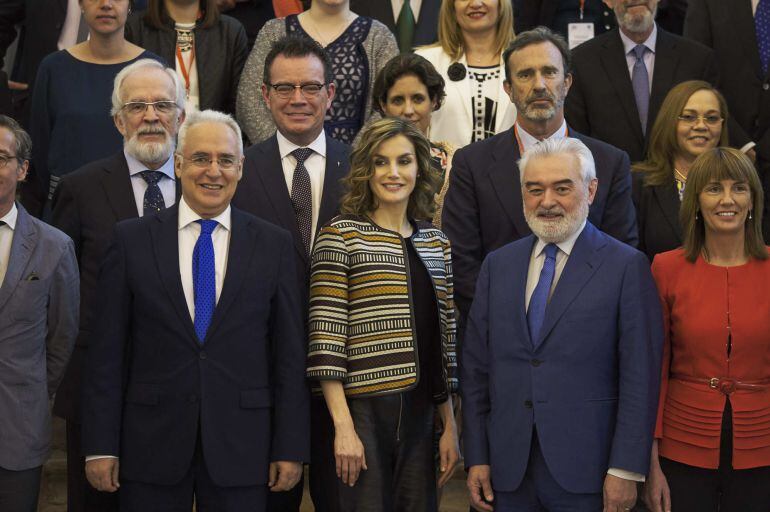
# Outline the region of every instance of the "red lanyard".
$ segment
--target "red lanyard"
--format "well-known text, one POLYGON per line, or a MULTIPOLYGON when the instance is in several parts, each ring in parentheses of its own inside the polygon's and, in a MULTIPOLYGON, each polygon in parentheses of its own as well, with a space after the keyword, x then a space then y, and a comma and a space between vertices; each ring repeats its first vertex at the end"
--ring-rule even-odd
POLYGON ((190 73, 193 68, 195 57, 195 45, 193 39, 190 52, 191 52, 190 63, 190 71, 186 68, 179 45, 177 45, 176 49, 176 53, 181 73, 182 73, 185 83, 185 87, 187 98, 189 98, 190 90, 190 73))
POLYGON ((585 0, 580 0, 580 5, 579 10, 580 20, 582 21, 584 17, 584 12, 585 0))
MULTIPOLYGON (((518 145, 519 150, 519 154, 521 157, 524 153, 524 146, 519 135, 518 130, 518 125, 514 123, 514 133, 516 141, 518 145)), ((568 126, 565 126, 564 137, 569 137, 569 130, 568 126)))

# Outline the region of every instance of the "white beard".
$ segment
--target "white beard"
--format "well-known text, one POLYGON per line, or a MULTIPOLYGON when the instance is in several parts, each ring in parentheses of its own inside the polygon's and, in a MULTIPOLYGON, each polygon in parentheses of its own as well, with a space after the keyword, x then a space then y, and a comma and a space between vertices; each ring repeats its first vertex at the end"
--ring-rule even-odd
POLYGON ((166 133, 164 142, 139 142, 137 132, 131 138, 125 141, 125 149, 128 154, 145 164, 162 164, 171 156, 175 148, 174 140, 166 133))
MULTIPOLYGON (((530 228, 537 237, 546 243, 560 243, 576 232, 587 218, 589 211, 589 205, 586 197, 584 198, 576 209, 571 213, 565 212, 563 208, 557 206, 549 211, 564 215, 559 220, 551 221, 545 221, 540 219, 537 215, 538 211, 528 211, 525 206, 524 212, 526 220, 530 228)), ((547 211, 540 208, 540 212, 547 211)))

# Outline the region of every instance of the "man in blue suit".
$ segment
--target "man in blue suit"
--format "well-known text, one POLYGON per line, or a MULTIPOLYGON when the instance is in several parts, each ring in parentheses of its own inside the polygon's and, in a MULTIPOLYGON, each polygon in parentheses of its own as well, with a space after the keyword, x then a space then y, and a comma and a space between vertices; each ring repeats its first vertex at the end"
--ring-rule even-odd
POLYGON ((527 151, 519 164, 525 218, 533 234, 490 253, 482 265, 468 321, 461 362, 463 388, 465 461, 469 470, 468 485, 474 505, 483 510, 507 511, 614 512, 631 510, 636 500, 636 484, 647 473, 657 404, 663 334, 661 312, 648 261, 643 254, 599 231, 587 220, 598 186, 593 155, 586 145, 575 138, 545 141, 527 151))
POLYGON ((83 442, 88 480, 99 490, 114 491, 120 486, 121 511, 191 510, 194 496, 197 511, 265 511, 268 491, 285 491, 296 485, 309 454, 309 395, 304 379, 305 345, 291 234, 282 229, 229 206, 242 172, 243 154, 240 129, 227 114, 207 111, 191 113, 180 131, 174 170, 183 190, 179 203, 155 215, 118 223, 100 275, 97 318, 84 378, 83 442))

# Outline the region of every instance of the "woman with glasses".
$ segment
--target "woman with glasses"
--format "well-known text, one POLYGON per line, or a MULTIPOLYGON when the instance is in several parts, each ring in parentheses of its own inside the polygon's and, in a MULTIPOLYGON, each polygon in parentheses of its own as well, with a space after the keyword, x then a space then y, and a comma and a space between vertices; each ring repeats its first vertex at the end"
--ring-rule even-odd
POLYGON ((122 146, 122 137, 115 127, 110 113, 113 82, 117 74, 125 67, 142 58, 159 58, 124 39, 124 28, 131 4, 131 0, 79 0, 79 5, 89 30, 89 37, 86 41, 47 56, 40 65, 32 93, 30 133, 33 143, 33 192, 37 205, 32 205, 35 214, 40 215, 42 208, 51 198, 60 177, 92 161, 103 158, 120 150, 122 146))
POLYGON ((334 450, 341 510, 347 512, 436 512, 436 488, 448 482, 458 459, 458 444, 451 395, 456 390, 455 323, 450 249, 447 237, 428 222, 433 212, 437 176, 431 171, 430 144, 412 123, 396 118, 384 118, 365 128, 351 156, 351 171, 344 181, 348 189, 341 206, 342 214, 323 227, 314 245, 310 289, 308 377, 319 382, 335 427, 334 450), (438 408, 444 428, 439 445, 438 483, 433 448, 434 412, 438 408))
POLYGON ((770 506, 770 294, 770 259, 761 232, 763 189, 750 158, 733 148, 706 149, 689 167, 679 216, 683 232, 683 248, 656 255, 652 267, 663 309, 665 336, 658 417, 645 496, 652 512, 766 512, 770 506))
POLYGON ((646 253, 651 261, 656 254, 674 249, 681 246, 683 239, 678 217, 681 201, 687 184, 689 168, 699 155, 717 146, 725 146, 729 143, 727 125, 728 111, 725 99, 713 86, 703 81, 686 81, 674 87, 665 98, 651 131, 646 160, 633 165, 633 199, 636 207, 639 238, 639 250, 646 253))
POLYGON ((245 65, 238 89, 237 108, 237 118, 252 144, 260 142, 273 135, 276 130, 269 111, 261 98, 260 89, 264 81, 264 61, 273 43, 287 35, 295 35, 312 39, 324 48, 331 62, 336 90, 331 106, 327 112, 324 127, 327 135, 343 143, 351 144, 361 128, 372 114, 373 108, 371 92, 375 77, 388 60, 399 52, 395 38, 385 25, 368 17, 359 16, 350 10, 349 0, 313 0, 308 10, 302 13, 268 21, 261 30, 245 65))

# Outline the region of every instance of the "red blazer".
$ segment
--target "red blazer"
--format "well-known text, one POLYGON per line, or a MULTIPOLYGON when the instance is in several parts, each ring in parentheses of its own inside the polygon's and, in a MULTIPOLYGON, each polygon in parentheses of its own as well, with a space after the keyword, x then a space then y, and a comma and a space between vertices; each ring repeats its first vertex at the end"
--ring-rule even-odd
MULTIPOLYGON (((697 378, 729 377, 739 381, 758 381, 770 378, 770 260, 752 260, 743 265, 729 268, 711 265, 700 258, 694 263, 686 262, 682 248, 656 255, 651 268, 659 290, 664 314, 665 341, 663 355, 662 381, 656 432, 661 456, 693 466, 713 469, 718 468, 721 422, 727 396, 707 385, 675 379, 673 375, 684 375, 697 378), (731 350, 729 358, 727 353, 728 325, 731 333, 731 350)), ((744 469, 770 465, 770 385, 763 391, 736 390, 731 396, 733 412, 733 469, 744 469)))

